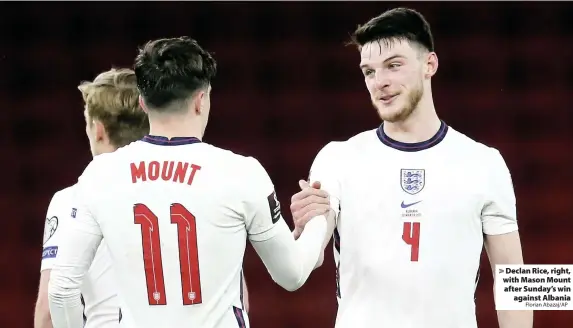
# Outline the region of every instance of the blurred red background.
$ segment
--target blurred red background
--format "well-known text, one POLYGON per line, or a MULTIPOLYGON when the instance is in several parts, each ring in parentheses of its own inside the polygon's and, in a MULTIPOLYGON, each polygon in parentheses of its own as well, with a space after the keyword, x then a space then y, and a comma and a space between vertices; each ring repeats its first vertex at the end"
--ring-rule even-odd
MULTIPOLYGON (((220 70, 214 85, 212 118, 204 141, 259 158, 273 179, 283 204, 288 204, 300 178, 305 178, 316 152, 329 141, 345 139, 379 124, 358 69, 358 52, 343 44, 355 26, 393 6, 408 6, 422 11, 433 27, 440 67, 433 83, 436 106, 442 118, 459 131, 501 150, 513 175, 526 263, 571 263, 573 249, 571 211, 573 171, 573 116, 570 93, 573 85, 573 23, 573 5, 566 3, 376 3, 203 3, 162 2, 26 3, 4 2, 0 4, 0 100, 3 107, 0 132, 4 156, 1 206, 4 214, 0 282, 3 296, 0 302, 0 327, 19 328, 31 327, 39 273, 42 232, 46 209, 53 192, 74 183, 90 159, 82 112, 82 99, 76 87, 81 80, 91 79, 112 66, 131 66, 137 47, 152 38, 190 35, 215 54, 220 70)), ((290 294, 274 284, 251 248, 244 263, 251 295, 253 327, 333 327, 336 310, 334 271, 331 250, 324 266, 318 270, 301 290, 290 294)), ((484 257, 481 281, 477 293, 479 327, 497 327, 493 302, 491 273, 484 257)), ((573 311, 540 311, 536 313, 536 328, 573 327, 573 311)), ((289 224, 291 214, 284 212, 289 224)))

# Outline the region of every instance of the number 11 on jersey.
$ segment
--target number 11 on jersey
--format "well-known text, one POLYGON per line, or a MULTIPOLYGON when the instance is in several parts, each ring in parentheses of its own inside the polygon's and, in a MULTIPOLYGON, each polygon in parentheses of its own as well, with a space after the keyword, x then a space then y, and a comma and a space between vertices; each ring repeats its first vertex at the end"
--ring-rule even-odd
MULTIPOLYGON (((177 225, 177 233, 179 253, 179 261, 181 277, 182 297, 183 305, 192 305, 202 303, 197 244, 196 224, 195 217, 182 204, 172 204, 170 208, 171 223, 177 225)), ((134 204, 134 223, 141 225, 144 268, 145 272, 149 305, 167 305, 164 277, 158 217, 144 204, 134 204)))
POLYGON ((419 253, 420 231, 420 222, 404 222, 403 233, 402 238, 406 244, 411 245, 411 262, 417 262, 419 257, 419 253))

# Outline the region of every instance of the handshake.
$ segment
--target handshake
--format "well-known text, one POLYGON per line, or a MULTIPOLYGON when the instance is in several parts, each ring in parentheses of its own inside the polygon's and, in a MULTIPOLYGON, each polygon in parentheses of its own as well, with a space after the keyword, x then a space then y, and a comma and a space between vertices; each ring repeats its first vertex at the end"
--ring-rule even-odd
POLYGON ((295 228, 293 232, 295 239, 298 239, 304 229, 305 225, 313 218, 320 215, 324 215, 328 218, 330 211, 330 201, 328 193, 321 189, 321 182, 314 182, 310 185, 309 182, 303 180, 299 180, 299 185, 302 190, 292 196, 290 208, 295 226, 295 228))

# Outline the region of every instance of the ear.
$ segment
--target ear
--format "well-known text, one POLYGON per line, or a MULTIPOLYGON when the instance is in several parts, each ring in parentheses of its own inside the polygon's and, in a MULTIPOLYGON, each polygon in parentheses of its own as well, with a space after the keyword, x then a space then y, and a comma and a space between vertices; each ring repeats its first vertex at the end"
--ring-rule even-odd
POLYGON ((436 74, 438 67, 438 58, 435 52, 430 52, 427 57, 426 64, 425 78, 428 79, 432 77, 436 74))
POLYGON ((103 123, 98 120, 93 120, 93 123, 95 131, 95 141, 98 142, 107 142, 108 136, 107 137, 107 132, 103 123))
POLYGON ((203 108, 203 102, 205 95, 205 91, 202 90, 197 93, 198 94, 194 97, 193 104, 193 108, 194 112, 198 115, 201 115, 203 108))
POLYGON ((148 114, 148 111, 146 107, 143 99, 140 94, 140 96, 138 97, 139 101, 139 104, 143 111, 147 114, 148 114))

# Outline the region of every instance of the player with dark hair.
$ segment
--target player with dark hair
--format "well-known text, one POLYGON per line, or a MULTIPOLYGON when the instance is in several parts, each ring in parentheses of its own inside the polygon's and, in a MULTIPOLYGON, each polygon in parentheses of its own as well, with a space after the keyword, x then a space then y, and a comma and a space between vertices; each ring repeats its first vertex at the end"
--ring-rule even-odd
POLYGON ((122 313, 121 327, 143 328, 218 327, 249 327, 248 319, 243 310, 241 285, 243 256, 248 238, 275 281, 289 291, 298 289, 321 260, 322 251, 334 229, 334 222, 323 217, 328 207, 314 211, 319 218, 309 223, 297 242, 282 217, 280 206, 268 174, 255 158, 241 156, 202 142, 209 115, 211 83, 216 73, 216 61, 194 40, 184 37, 151 41, 142 48, 135 61, 135 70, 141 105, 148 114, 151 133, 138 141, 109 154, 98 156, 87 167, 76 185, 74 201, 77 216, 66 232, 67 236, 52 270, 49 289, 49 298, 54 328, 81 328, 81 307, 79 303, 79 286, 101 240, 105 238, 116 274, 122 313))
MULTIPOLYGON (((149 42, 145 45, 136 58, 134 67, 137 77, 138 87, 145 101, 145 107, 154 114, 175 113, 185 114, 190 104, 188 102, 192 100, 199 102, 208 100, 211 83, 217 72, 217 66, 213 57, 194 40, 183 37, 172 39, 161 39, 149 42)), ((204 107, 209 107, 206 101, 204 107)))
MULTIPOLYGON (((396 8, 385 12, 357 28, 351 39, 360 52, 360 67, 373 104, 383 122, 378 128, 361 133, 344 142, 330 142, 317 155, 312 165, 309 182, 300 181, 301 191, 292 197, 291 209, 299 234, 310 218, 303 213, 308 204, 327 204, 329 200, 319 196, 318 186, 329 193, 331 210, 329 216, 335 218, 337 227, 334 233, 335 262, 337 269, 337 293, 339 306, 336 328, 373 327, 477 328, 474 297, 481 253, 484 243, 492 268, 497 264, 522 264, 523 260, 516 216, 515 197, 510 173, 499 151, 475 141, 450 127, 437 116, 432 97, 431 81, 438 68, 438 61, 429 24, 420 13, 410 9, 396 8)), ((498 311, 500 328, 532 328, 532 311, 498 311)))

